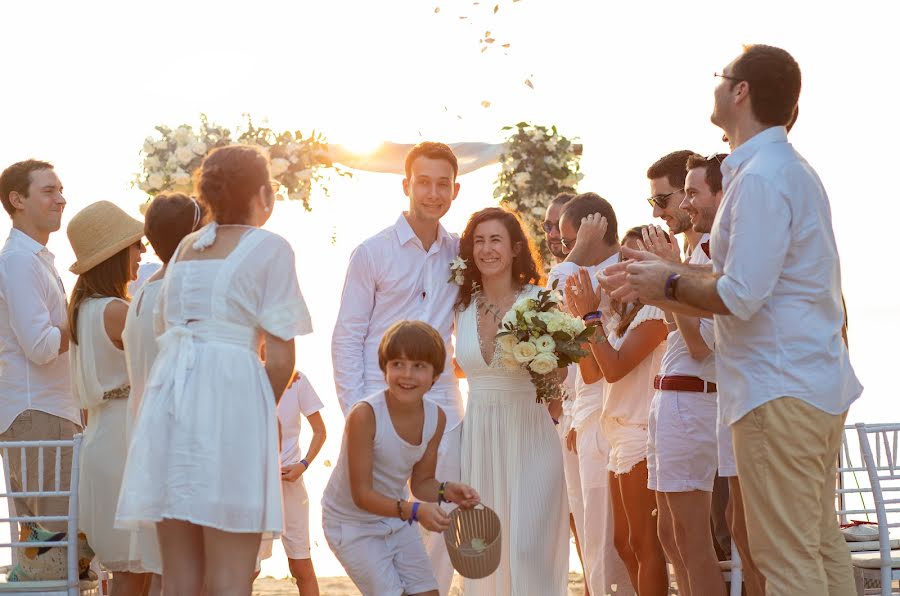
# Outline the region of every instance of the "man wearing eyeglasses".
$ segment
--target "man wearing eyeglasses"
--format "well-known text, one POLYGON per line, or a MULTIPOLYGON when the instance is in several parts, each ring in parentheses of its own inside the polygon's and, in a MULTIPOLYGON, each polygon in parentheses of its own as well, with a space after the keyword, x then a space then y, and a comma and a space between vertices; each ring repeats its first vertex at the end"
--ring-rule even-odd
POLYGON ((722 163, 724 197, 711 232, 712 272, 665 262, 648 252, 626 252, 634 262, 610 270, 603 282, 617 298, 669 304, 669 308, 715 314, 717 373, 724 419, 731 427, 752 556, 766 580, 767 593, 774 596, 821 594, 846 596, 856 594, 847 546, 839 530, 835 510, 836 465, 847 409, 862 393, 842 337, 844 314, 841 301, 840 268, 827 193, 813 168, 787 141, 786 127, 794 113, 802 84, 799 66, 786 51, 769 46, 750 45, 720 73, 711 120, 723 130, 734 150, 722 163))
MULTIPOLYGON (((657 494, 659 538, 668 559, 672 562, 679 586, 687 595, 725 595, 725 585, 719 567, 711 532, 696 531, 710 522, 711 500, 718 465, 717 448, 717 397, 714 374, 709 374, 715 365, 708 339, 713 337, 713 320, 674 313, 675 328, 669 334, 660 370, 654 381, 655 394, 651 406, 648 431, 648 487, 657 494)), ((708 237, 693 227, 691 214, 681 207, 688 192, 696 193, 696 183, 689 189, 686 184, 689 160, 698 156, 690 151, 677 151, 660 158, 647 171, 652 195, 648 200, 653 208, 653 214, 667 222, 673 241, 668 243, 660 227, 648 226, 643 232, 645 247, 674 264, 683 261, 673 234, 684 234, 686 255, 685 262, 701 265, 709 264, 708 237)))
MULTIPOLYGON (((613 545, 613 519, 609 496, 610 492, 607 468, 609 448, 600 426, 605 381, 601 380, 590 384, 585 383, 579 369, 576 378, 576 398, 572 416, 572 427, 567 436, 567 448, 577 453, 583 512, 583 524, 580 532, 585 581, 591 594, 599 595, 616 591, 627 594, 633 591, 626 568, 613 545), (619 590, 610 590, 614 583, 619 590)), ((616 215, 610 203, 595 193, 581 193, 566 204, 561 212, 559 222, 560 240, 566 259, 551 269, 549 283, 559 280, 559 289, 583 267, 589 271, 593 280, 595 274, 619 260, 619 247, 616 215)), ((609 300, 603 300, 600 309, 608 316, 609 300)))

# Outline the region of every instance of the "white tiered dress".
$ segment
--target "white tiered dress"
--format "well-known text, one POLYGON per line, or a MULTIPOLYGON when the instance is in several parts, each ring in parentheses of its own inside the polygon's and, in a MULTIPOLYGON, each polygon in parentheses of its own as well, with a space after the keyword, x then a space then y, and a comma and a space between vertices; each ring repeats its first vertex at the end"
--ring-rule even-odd
MULTIPOLYGON (((263 330, 286 341, 311 331, 310 317, 298 285, 292 249, 284 238, 261 229, 249 228, 231 253, 222 259, 172 261, 168 266, 157 308, 160 351, 150 373, 130 445, 117 514, 117 525, 131 527, 172 518, 231 532, 279 535, 282 529, 281 485, 274 395, 257 351, 263 330)), ((217 224, 208 225, 193 246, 199 251, 215 243, 217 224)))
MULTIPOLYGON (((456 360, 465 373, 470 388, 462 432, 462 482, 473 486, 479 493, 482 503, 495 511, 501 521, 502 551, 500 565, 494 574, 479 580, 464 580, 465 595, 523 596, 534 594, 545 596, 565 596, 567 592, 569 522, 567 497, 562 457, 555 428, 545 404, 535 403, 535 389, 526 371, 492 367, 484 360, 479 343, 475 300, 458 316, 456 323, 456 360)), ((535 296, 540 288, 529 286, 523 292, 535 296)))

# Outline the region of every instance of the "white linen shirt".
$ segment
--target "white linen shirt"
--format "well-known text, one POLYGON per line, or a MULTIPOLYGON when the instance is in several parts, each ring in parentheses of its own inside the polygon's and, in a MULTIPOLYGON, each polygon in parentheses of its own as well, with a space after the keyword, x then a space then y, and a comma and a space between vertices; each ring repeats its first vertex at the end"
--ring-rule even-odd
MULTIPOLYGON (((715 354, 710 354, 702 360, 697 360, 692 356, 680 328, 670 332, 667 338, 667 346, 659 372, 659 376, 691 376, 700 378, 710 382, 715 382, 715 354)), ((710 350, 714 350, 714 343, 710 345, 714 338, 714 321, 710 318, 699 318, 699 332, 705 343, 710 350)), ((691 265, 704 265, 711 262, 702 248, 702 243, 709 241, 709 234, 704 234, 696 247, 691 253, 687 261, 691 265)))
MULTIPOLYGON (((572 427, 580 431, 588 420, 595 415, 599 415, 603 408, 606 383, 604 378, 590 384, 585 383, 580 368, 576 366, 575 395, 575 403, 572 409, 572 427)), ((557 287, 558 291, 563 292, 566 280, 571 276, 577 274, 582 267, 571 262, 562 262, 553 267, 548 277, 548 289, 555 280, 559 280, 557 287)), ((583 267, 589 272, 595 292, 599 283, 596 275, 620 260, 620 253, 616 253, 597 265, 583 267)), ((608 295, 605 291, 601 297, 601 302, 599 307, 605 326, 611 315, 610 304, 608 295)))
POLYGON ((435 328, 444 339, 447 355, 444 372, 426 396, 442 408, 447 416, 446 431, 453 430, 462 420, 464 410, 458 384, 452 365, 452 337, 458 286, 449 282, 451 261, 458 255, 459 238, 439 226, 437 238, 427 252, 403 213, 394 224, 360 244, 351 255, 332 341, 332 356, 337 397, 345 416, 356 402, 387 387, 378 364, 378 347, 383 335, 392 324, 404 319, 424 321, 435 328))
POLYGON ((841 333, 844 316, 842 306, 840 264, 833 232, 828 196, 815 171, 788 142, 785 128, 777 125, 758 134, 735 150, 722 164, 724 196, 710 235, 714 271, 722 275, 717 281, 717 292, 733 316, 715 315, 717 376, 724 422, 731 425, 752 410, 772 400, 789 395, 832 415, 844 413, 863 390, 852 368, 841 333))
POLYGON ((60 327, 66 319, 66 298, 63 286, 54 266, 54 256, 46 247, 14 227, 0 253, 0 432, 5 432, 19 414, 27 410, 39 410, 80 424, 80 416, 70 389, 69 353, 59 354, 61 339, 60 327))

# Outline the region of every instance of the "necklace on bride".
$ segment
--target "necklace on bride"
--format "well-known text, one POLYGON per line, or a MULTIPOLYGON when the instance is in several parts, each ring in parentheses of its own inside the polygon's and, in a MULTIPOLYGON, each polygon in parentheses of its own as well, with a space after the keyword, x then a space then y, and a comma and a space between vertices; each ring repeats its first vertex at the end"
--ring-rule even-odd
POLYGON ((482 315, 490 318, 499 330, 503 318, 513 305, 522 291, 521 287, 510 296, 499 301, 495 304, 491 301, 486 300, 483 292, 479 289, 474 293, 476 321, 476 331, 483 360, 493 367, 498 353, 496 349, 496 332, 492 343, 490 352, 486 350, 487 345, 484 342, 481 331, 482 315))

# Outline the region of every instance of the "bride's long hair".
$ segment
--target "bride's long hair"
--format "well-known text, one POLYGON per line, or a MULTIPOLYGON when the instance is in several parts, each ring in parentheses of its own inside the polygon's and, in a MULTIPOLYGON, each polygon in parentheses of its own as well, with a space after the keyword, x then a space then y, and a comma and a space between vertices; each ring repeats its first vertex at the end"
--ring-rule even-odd
POLYGON ((519 248, 519 252, 512 259, 512 277, 521 287, 526 284, 543 285, 544 279, 542 274, 543 266, 540 255, 531 239, 526 235, 522 222, 515 213, 496 207, 490 207, 474 213, 470 218, 460 239, 460 257, 465 260, 467 266, 463 273, 463 282, 456 303, 456 309, 463 310, 469 306, 477 288, 481 287, 482 279, 473 257, 474 233, 477 226, 485 221, 499 220, 508 231, 513 249, 519 248))

